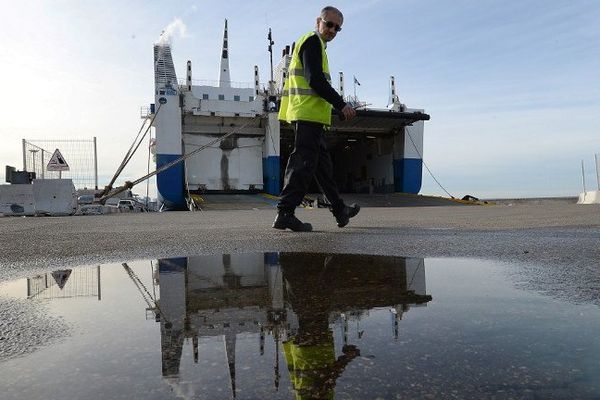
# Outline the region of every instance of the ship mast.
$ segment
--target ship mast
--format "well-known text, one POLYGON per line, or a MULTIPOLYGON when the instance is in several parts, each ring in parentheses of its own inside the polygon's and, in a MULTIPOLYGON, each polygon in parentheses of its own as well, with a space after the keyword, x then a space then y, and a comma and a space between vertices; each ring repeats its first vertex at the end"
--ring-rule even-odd
POLYGON ((269 43, 268 48, 268 50, 270 54, 270 69, 271 77, 270 81, 273 81, 273 51, 272 47, 274 43, 274 41, 272 39, 272 35, 271 28, 269 28, 268 36, 267 38, 269 43))
POLYGON ((224 33, 223 40, 222 54, 220 66, 219 87, 231 87, 230 74, 229 70, 228 47, 228 34, 227 19, 225 19, 224 33))

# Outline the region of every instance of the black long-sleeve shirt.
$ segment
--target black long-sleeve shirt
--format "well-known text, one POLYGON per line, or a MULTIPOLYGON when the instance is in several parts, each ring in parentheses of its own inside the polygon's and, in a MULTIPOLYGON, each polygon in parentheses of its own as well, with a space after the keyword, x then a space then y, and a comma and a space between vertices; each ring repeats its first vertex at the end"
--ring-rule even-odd
POLYGON ((335 109, 340 110, 344 107, 346 103, 343 99, 328 82, 324 74, 322 66, 322 58, 320 38, 315 34, 307 39, 302 45, 299 51, 299 56, 303 66, 305 76, 310 87, 320 96, 332 105, 335 109))

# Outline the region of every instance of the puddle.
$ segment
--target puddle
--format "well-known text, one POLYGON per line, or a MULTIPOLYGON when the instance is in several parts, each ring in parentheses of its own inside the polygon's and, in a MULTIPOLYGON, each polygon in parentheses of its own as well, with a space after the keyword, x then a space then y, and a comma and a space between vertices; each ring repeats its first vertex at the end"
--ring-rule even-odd
POLYGON ((594 304, 575 304, 517 287, 510 278, 506 265, 471 259, 426 259, 374 256, 289 253, 263 253, 203 256, 135 262, 59 270, 27 279, 0 284, 0 391, 3 399, 207 399, 372 398, 598 398, 600 394, 600 309, 594 304))

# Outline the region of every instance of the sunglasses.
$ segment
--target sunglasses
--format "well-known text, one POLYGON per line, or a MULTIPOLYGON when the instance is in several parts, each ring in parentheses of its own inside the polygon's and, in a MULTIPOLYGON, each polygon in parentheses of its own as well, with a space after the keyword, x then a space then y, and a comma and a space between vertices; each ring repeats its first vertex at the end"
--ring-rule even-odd
POLYGON ((340 32, 342 30, 341 26, 330 21, 327 21, 323 19, 321 19, 322 21, 328 29, 334 28, 336 32, 340 32))

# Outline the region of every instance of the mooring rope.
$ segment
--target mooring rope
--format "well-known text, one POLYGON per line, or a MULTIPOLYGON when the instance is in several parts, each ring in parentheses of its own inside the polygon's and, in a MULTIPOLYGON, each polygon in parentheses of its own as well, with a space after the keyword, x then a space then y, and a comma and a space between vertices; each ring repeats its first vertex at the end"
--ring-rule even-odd
POLYGON ((118 177, 137 150, 145 137, 152 126, 161 108, 162 104, 159 105, 151 120, 142 137, 138 143, 138 139, 148 119, 145 119, 132 144, 129 149, 126 153, 124 158, 114 175, 110 182, 105 188, 103 194, 103 198, 111 189, 112 191, 112 186, 118 177))
POLYGON ((207 148, 222 141, 228 137, 234 135, 254 121, 258 116, 257 116, 228 133, 215 139, 207 144, 203 145, 191 152, 183 155, 180 157, 164 165, 152 172, 132 182, 128 181, 122 186, 102 196, 99 201, 102 203, 107 199, 131 188, 141 182, 168 169, 207 148))
POLYGON ((450 198, 455 199, 455 197, 450 194, 441 184, 434 175, 428 166, 423 157, 419 151, 410 134, 409 130, 405 128, 405 131, 409 138, 415 149, 415 150, 421 159, 423 164, 431 176, 434 180, 440 187, 450 198))

